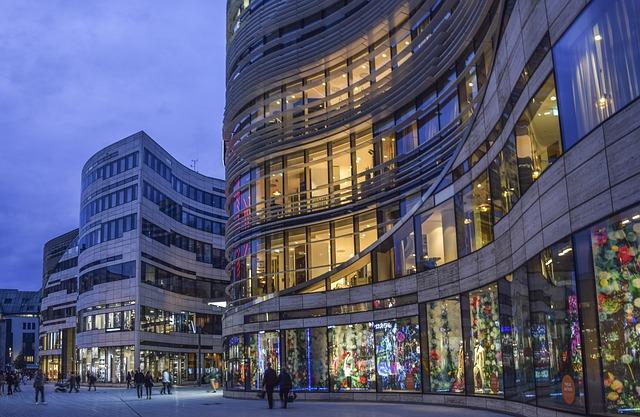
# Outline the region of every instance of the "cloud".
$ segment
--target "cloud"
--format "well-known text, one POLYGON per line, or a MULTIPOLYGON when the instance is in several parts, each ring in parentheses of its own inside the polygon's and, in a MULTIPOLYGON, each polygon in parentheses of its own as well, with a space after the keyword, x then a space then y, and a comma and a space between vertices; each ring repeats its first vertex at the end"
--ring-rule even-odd
POLYGON ((0 267, 3 272, 0 286, 37 289, 41 281, 42 247, 47 240, 78 226, 80 170, 90 156, 104 146, 143 129, 185 165, 192 159, 198 159, 198 170, 205 174, 223 178, 221 150, 222 119, 224 107, 225 0, 193 0, 181 2, 166 0, 44 1, 0 2, 0 122, 2 126, 0 164, 0 267))

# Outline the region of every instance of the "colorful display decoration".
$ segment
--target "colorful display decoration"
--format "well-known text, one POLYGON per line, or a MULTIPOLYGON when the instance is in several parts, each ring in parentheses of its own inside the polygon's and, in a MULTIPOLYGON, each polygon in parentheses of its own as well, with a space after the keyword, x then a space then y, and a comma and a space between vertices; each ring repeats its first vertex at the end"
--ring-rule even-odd
POLYGON ((373 322, 329 327, 330 363, 330 379, 333 392, 359 390, 375 390, 376 386, 375 381, 374 341, 373 322))
POLYGON ((263 389, 262 380, 267 363, 271 363, 274 370, 279 371, 279 360, 280 356, 279 345, 279 331, 271 331, 269 332, 261 332, 248 335, 246 344, 247 348, 247 356, 249 360, 250 381, 252 389, 263 389))
POLYGON ((634 212, 592 228, 591 235, 594 272, 596 283, 601 355, 603 371, 604 396, 607 410, 614 413, 638 413, 640 409, 640 241, 640 214, 634 212))
POLYGON ((293 390, 316 391, 328 391, 328 386, 327 380, 328 376, 328 370, 326 365, 327 351, 327 328, 304 328, 302 329, 285 330, 286 365, 292 378, 293 386, 293 390))
POLYGON ((472 291, 469 296, 472 337, 472 351, 473 369, 472 378, 475 393, 480 394, 498 395, 502 394, 503 379, 501 342, 498 303, 498 293, 496 283, 478 290, 472 291))
POLYGON ((421 387, 419 327, 417 317, 375 323, 376 355, 378 381, 381 391, 420 391, 421 387))
POLYGON ((442 392, 459 393, 464 392, 465 387, 464 372, 464 352, 460 314, 460 303, 458 298, 434 301, 427 304, 428 348, 428 358, 430 381, 430 391, 435 392, 442 392))

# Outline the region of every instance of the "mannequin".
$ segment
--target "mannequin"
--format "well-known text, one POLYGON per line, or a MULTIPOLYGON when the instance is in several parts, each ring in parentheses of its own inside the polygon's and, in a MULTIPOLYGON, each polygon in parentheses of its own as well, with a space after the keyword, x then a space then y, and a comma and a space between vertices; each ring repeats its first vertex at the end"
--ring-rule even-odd
POLYGON ((457 355, 458 365, 456 375, 456 379, 460 381, 464 380, 463 379, 464 373, 464 356, 463 341, 459 341, 459 349, 457 355))
POLYGON ((478 341, 475 341, 474 354, 474 365, 473 370, 474 386, 478 389, 484 390, 485 384, 485 377, 484 373, 485 361, 485 351, 478 341))

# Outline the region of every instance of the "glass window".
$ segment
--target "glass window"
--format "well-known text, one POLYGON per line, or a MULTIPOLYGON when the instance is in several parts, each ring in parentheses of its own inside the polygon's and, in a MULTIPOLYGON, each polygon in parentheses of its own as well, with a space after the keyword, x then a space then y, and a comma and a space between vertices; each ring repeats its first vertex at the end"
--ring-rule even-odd
POLYGON ((225 363, 227 367, 227 382, 230 386, 231 389, 245 389, 245 363, 244 340, 243 336, 231 336, 226 339, 227 344, 226 351, 227 355, 225 363))
POLYGON ((421 145, 427 142, 437 135, 439 130, 439 126, 438 113, 434 111, 422 118, 418 122, 418 134, 419 144, 421 145))
POLYGON ((465 358, 462 334, 460 300, 456 297, 448 299, 437 300, 426 304, 428 335, 428 358, 430 382, 430 391, 437 393, 463 393, 465 389, 464 372, 465 358))
POLYGON ((518 180, 517 159, 515 147, 515 137, 511 135, 498 155, 491 163, 489 169, 491 196, 493 205, 494 221, 496 222, 509 212, 520 196, 518 180))
POLYGON ((323 208, 328 206, 328 194, 329 174, 327 158, 327 147, 324 145, 322 146, 308 151, 308 159, 309 163, 308 168, 308 173, 312 202, 312 207, 315 209, 323 208))
MULTIPOLYGON (((359 57, 354 57, 352 61, 359 61, 352 66, 351 74, 351 85, 354 85, 353 90, 355 95, 370 87, 371 82, 369 80, 361 81, 367 79, 370 75, 370 64, 368 60, 360 60, 359 57)), ((366 57, 367 52, 363 53, 366 57)))
POLYGON ((293 213, 298 213, 305 209, 306 193, 306 184, 304 162, 304 154, 294 154, 286 157, 286 180, 285 184, 286 196, 288 197, 289 211, 293 213))
POLYGON ((551 75, 534 96, 516 124, 515 131, 515 137, 518 161, 518 173, 521 193, 525 192, 529 187, 541 174, 545 169, 559 158, 562 153, 560 141, 560 129, 558 119, 558 111, 554 79, 551 75))
POLYGON ((458 115, 459 110, 458 107, 458 98, 456 93, 449 98, 445 101, 440 104, 439 109, 439 124, 441 128, 444 128, 451 124, 455 120, 458 115))
POLYGON ((348 99, 348 93, 347 89, 348 85, 348 74, 346 68, 346 64, 342 64, 336 68, 329 70, 328 83, 328 93, 330 97, 329 102, 331 106, 335 105, 348 99), (343 92, 342 95, 338 93, 343 92))
POLYGON ((334 223, 335 253, 335 264, 340 264, 347 261, 353 257, 355 253, 354 244, 354 236, 353 221, 352 217, 347 219, 339 220, 334 223))
POLYGON ((362 251, 368 247, 372 244, 377 240, 377 227, 376 212, 374 210, 363 213, 357 216, 358 232, 358 251, 362 251))
POLYGON ((391 57, 390 51, 388 45, 385 44, 378 48, 375 55, 374 59, 374 63, 376 72, 376 76, 375 78, 376 82, 379 82, 386 77, 391 73, 391 66, 387 65, 390 61, 391 57))
POLYGON ((305 93, 308 106, 306 110, 310 113, 320 110, 324 108, 324 100, 326 96, 326 84, 324 81, 324 73, 308 78, 305 83, 305 93))
POLYGON ((640 283, 640 208, 637 207, 590 228, 593 265, 597 300, 598 324, 605 404, 607 411, 614 414, 637 413, 640 408, 640 399, 638 392, 640 369, 640 283))
POLYGON ((329 347, 330 381, 331 390, 335 392, 344 391, 352 391, 375 390, 376 384, 374 353, 374 342, 373 323, 363 323, 329 327, 329 347))
MULTIPOLYGON (((408 48, 411 43, 411 35, 409 31, 408 35, 396 43, 395 48, 395 56, 401 55, 404 50, 408 48)), ((412 53, 413 52, 409 51, 397 59, 396 66, 402 65, 405 61, 411 57, 412 53)))
POLYGON ((305 228, 298 228, 286 232, 287 234, 287 288, 300 284, 306 281, 307 256, 306 255, 306 233, 305 228))
POLYGON ((396 132, 397 155, 407 154, 414 150, 418 145, 418 137, 415 124, 411 125, 400 131, 396 132))
POLYGON ((533 360, 536 383, 537 402, 539 406, 582 411, 584 407, 583 375, 581 334, 578 313, 578 304, 571 241, 562 241, 545 250, 538 256, 528 262, 531 320, 531 331, 533 350, 533 360))
POLYGON ((332 151, 333 159, 331 160, 332 170, 333 194, 334 192, 333 202, 338 204, 351 199, 352 173, 350 146, 350 138, 343 138, 332 143, 332 151))
POLYGON ((598 0, 590 3, 553 48, 553 54, 555 69, 559 82, 558 94, 560 106, 564 145, 567 150, 592 129, 640 95, 640 28, 638 24, 640 20, 640 4, 635 0, 620 0, 613 2, 598 0))
POLYGON ((245 335, 246 339, 247 357, 249 360, 250 384, 251 389, 259 390, 263 389, 263 385, 262 381, 267 364, 270 363, 273 369, 279 373, 279 331, 268 331, 249 334, 245 335))
POLYGON ((285 330, 284 346, 285 350, 286 366, 292 378, 292 391, 324 391, 328 390, 328 370, 326 359, 328 354, 327 345, 327 328, 304 328, 300 329, 285 330))
POLYGON ((367 130, 368 131, 361 132, 356 135, 355 142, 356 149, 355 152, 355 163, 357 179, 357 183, 360 183, 369 180, 373 178, 373 174, 372 170, 374 166, 374 155, 371 131, 367 130))
POLYGON ((302 82, 298 81, 287 85, 285 89, 286 93, 285 106, 285 110, 288 110, 300 107, 303 105, 303 94, 301 90, 302 88, 302 82))
POLYGON ((281 213, 284 203, 284 199, 283 195, 284 191, 283 184, 282 161, 278 159, 270 161, 270 171, 268 189, 270 200, 271 209, 274 215, 281 213))
POLYGON ((420 342, 418 316, 413 317, 375 323, 376 357, 376 370, 379 389, 383 391, 421 391, 420 342))
POLYGON ((287 287, 284 280, 285 274, 284 275, 285 266, 285 252, 283 234, 281 233, 276 233, 269 236, 269 251, 267 255, 267 273, 273 276, 273 281, 276 283, 279 290, 283 290, 287 287))
POLYGON ((324 223, 324 224, 309 226, 309 244, 310 258, 309 256, 310 279, 317 277, 331 269, 331 244, 329 227, 329 223, 324 223))
POLYGON ((395 232, 393 236, 394 246, 395 272, 395 276, 398 277, 417 272, 416 271, 415 246, 415 241, 414 230, 412 221, 407 221, 402 227, 395 232))
POLYGON ((497 284, 492 284, 469 293, 471 329, 471 342, 472 384, 475 394, 502 395, 503 390, 502 346, 501 344, 497 284))
POLYGON ((443 264, 457 259, 455 213, 453 199, 450 199, 433 209, 422 213, 417 217, 420 225, 421 237, 418 241, 419 251, 419 262, 421 270, 432 269, 443 264))
POLYGON ((464 256, 481 248, 493 240, 492 216, 492 212, 491 200, 489 190, 489 184, 487 172, 486 171, 460 192, 455 195, 456 226, 458 245, 458 256, 464 256))

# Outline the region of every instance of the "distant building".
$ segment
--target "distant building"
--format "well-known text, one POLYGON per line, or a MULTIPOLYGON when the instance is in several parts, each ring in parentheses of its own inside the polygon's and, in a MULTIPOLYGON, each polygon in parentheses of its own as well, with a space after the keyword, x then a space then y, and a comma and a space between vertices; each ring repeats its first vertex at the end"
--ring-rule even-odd
POLYGON ((17 357, 22 354, 26 363, 27 368, 36 368, 38 361, 38 338, 37 338, 39 322, 38 318, 40 295, 39 291, 21 291, 13 289, 0 289, 0 369, 12 367, 17 357))
POLYGON ((74 229, 47 242, 44 247, 43 260, 43 282, 41 308, 41 323, 39 337, 40 357, 39 364, 46 376, 51 379, 55 379, 60 375, 66 375, 75 369, 74 361, 76 326, 76 305, 78 294, 78 229, 74 229))

